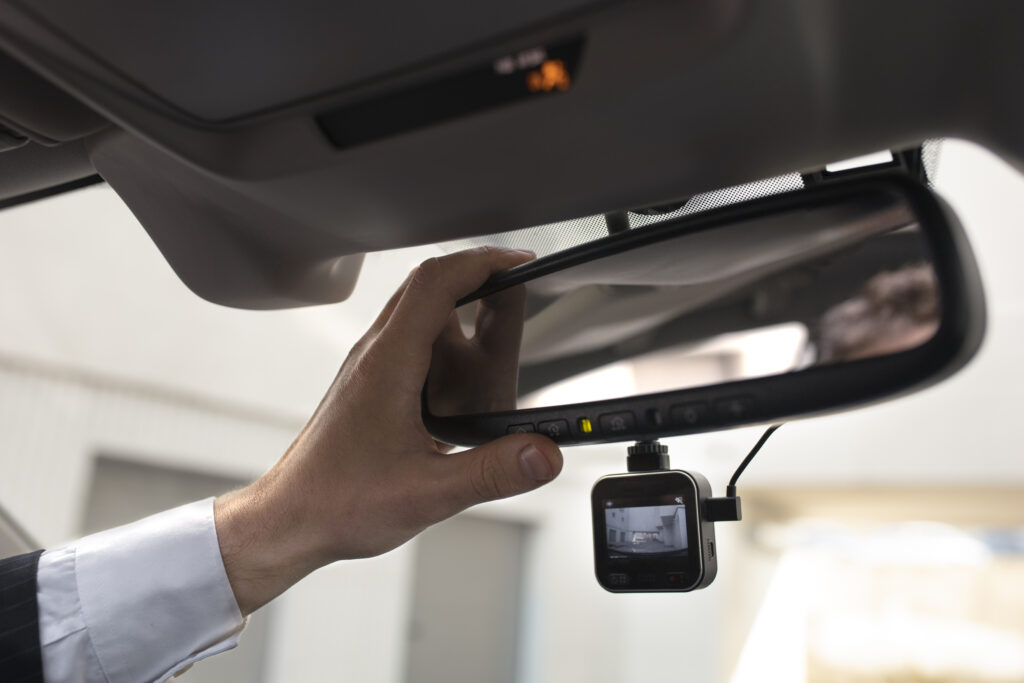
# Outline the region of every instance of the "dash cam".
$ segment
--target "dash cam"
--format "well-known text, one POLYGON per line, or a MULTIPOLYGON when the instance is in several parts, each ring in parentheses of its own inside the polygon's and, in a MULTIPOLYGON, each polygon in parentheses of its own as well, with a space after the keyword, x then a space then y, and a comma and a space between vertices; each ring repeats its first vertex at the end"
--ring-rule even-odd
POLYGON ((592 491, 592 502, 596 577, 601 586, 610 592, 686 592, 705 587, 713 581, 717 573, 714 523, 710 518, 707 501, 711 498, 711 486, 703 475, 678 469, 605 476, 598 481, 592 491))

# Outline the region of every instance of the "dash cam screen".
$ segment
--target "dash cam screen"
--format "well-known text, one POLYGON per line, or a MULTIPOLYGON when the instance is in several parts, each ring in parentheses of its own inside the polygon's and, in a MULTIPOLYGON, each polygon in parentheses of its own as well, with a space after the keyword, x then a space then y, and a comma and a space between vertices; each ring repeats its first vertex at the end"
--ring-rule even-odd
POLYGON ((597 482, 591 492, 595 574, 600 585, 612 592, 689 591, 710 583, 718 569, 713 555, 714 525, 703 521, 700 514, 702 501, 710 495, 710 486, 700 473, 671 470, 605 476, 597 482))
POLYGON ((627 506, 625 501, 605 500, 605 526, 607 554, 610 559, 615 559, 641 556, 654 557, 683 557, 687 556, 688 542, 686 508, 682 497, 667 496, 656 505, 627 506))

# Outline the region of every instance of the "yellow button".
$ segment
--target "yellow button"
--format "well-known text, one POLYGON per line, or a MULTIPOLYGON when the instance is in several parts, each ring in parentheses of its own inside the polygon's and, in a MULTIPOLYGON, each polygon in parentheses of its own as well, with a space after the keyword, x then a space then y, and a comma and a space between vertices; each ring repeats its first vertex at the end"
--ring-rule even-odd
POLYGON ((579 418, 579 429, 584 433, 592 433, 593 429, 591 422, 588 418, 579 418))

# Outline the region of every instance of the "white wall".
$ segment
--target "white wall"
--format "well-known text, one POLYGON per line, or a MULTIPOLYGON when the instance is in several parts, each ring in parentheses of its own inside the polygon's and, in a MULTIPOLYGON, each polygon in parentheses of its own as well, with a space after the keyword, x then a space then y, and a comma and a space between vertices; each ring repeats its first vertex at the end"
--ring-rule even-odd
MULTIPOLYGON (((254 477, 277 459, 318 400, 351 345, 398 282, 429 248, 369 256, 353 302, 285 313, 235 311, 200 301, 180 284, 131 215, 107 188, 95 188, 0 213, 0 502, 44 544, 53 545, 76 534, 92 455, 100 449, 217 473, 254 477)), ((988 291, 990 332, 978 357, 960 375, 920 394, 863 410, 790 424, 775 435, 742 479, 747 486, 885 484, 1024 485, 1017 416, 1024 408, 1024 372, 1019 352, 1024 323, 1024 179, 981 149, 951 142, 944 149, 938 186, 960 215, 976 250, 988 291)), ((745 577, 728 555, 729 545, 742 542, 738 532, 722 530, 720 579, 709 591, 679 596, 612 596, 598 588, 592 576, 589 490, 596 477, 624 469, 624 445, 569 450, 564 475, 544 491, 482 508, 481 513, 532 522, 524 635, 527 652, 523 680, 552 682, 652 680, 721 680, 732 667, 720 657, 729 587, 745 577), (674 671, 646 653, 672 651, 688 666, 674 671)), ((378 559, 334 565, 312 576, 282 599, 274 628, 269 680, 400 681, 412 566, 409 547, 378 559)), ((758 428, 668 440, 675 465, 704 472, 718 490, 759 433, 758 428)))

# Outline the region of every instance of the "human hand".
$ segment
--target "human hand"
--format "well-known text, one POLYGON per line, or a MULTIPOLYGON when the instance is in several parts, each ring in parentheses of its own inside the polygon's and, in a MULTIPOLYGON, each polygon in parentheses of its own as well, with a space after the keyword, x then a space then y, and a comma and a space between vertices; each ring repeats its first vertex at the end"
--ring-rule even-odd
POLYGON ((314 415, 279 462, 252 485, 216 499, 215 522, 227 574, 242 614, 251 613, 318 567, 337 560, 373 556, 397 547, 429 526, 480 502, 512 496, 538 487, 561 472, 561 451, 549 440, 537 434, 513 434, 467 451, 450 454, 428 434, 421 420, 421 396, 439 337, 450 342, 455 301, 479 287, 492 274, 532 259, 529 252, 482 247, 426 261, 413 271, 350 353, 314 415))
POLYGON ((467 305, 475 308, 474 334, 472 338, 466 338, 458 313, 461 309, 452 312, 441 334, 434 343, 431 364, 427 382, 427 405, 432 415, 448 416, 516 409, 520 346, 524 324, 525 286, 517 285, 467 305))

